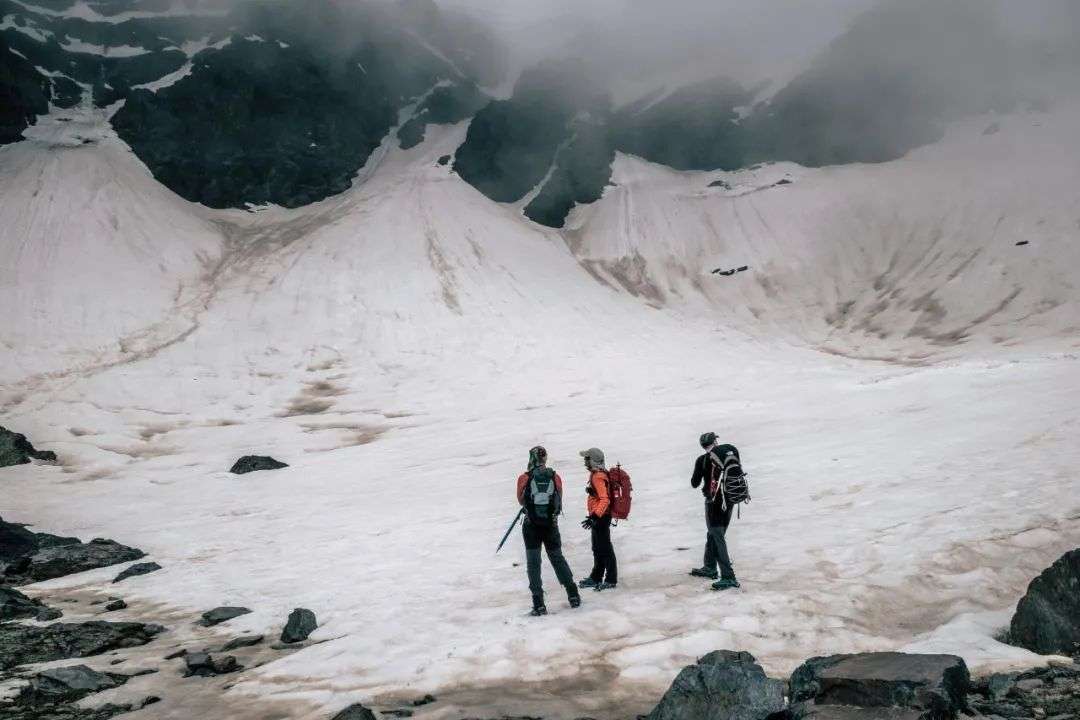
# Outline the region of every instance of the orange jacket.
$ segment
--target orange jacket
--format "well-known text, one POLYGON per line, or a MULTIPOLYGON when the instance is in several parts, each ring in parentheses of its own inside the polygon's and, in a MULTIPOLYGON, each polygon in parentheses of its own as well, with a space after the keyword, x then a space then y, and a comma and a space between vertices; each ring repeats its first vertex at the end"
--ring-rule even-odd
POLYGON ((587 494, 587 512, 589 516, 602 517, 608 513, 610 505, 608 486, 609 480, 607 472, 601 470, 591 471, 588 486, 594 491, 587 494))
MULTIPOLYGON (((529 481, 529 473, 527 472, 519 476, 517 483, 517 497, 519 504, 524 504, 524 495, 526 487, 529 481)), ((556 471, 554 479, 556 490, 559 494, 561 498, 562 495, 562 480, 556 471)))

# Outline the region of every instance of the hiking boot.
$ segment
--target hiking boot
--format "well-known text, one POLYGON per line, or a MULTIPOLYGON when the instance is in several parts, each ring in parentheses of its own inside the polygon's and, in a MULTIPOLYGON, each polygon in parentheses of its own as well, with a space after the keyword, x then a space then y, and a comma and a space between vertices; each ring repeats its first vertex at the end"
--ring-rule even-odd
POLYGON ((720 591, 733 588, 739 588, 740 586, 739 582, 734 578, 724 578, 712 584, 712 589, 715 590, 720 591))
POLYGON ((597 592, 610 589, 614 589, 617 587, 617 583, 600 582, 595 584, 594 589, 597 592))
POLYGON ((692 576, 704 578, 716 581, 720 575, 717 570, 704 567, 692 569, 689 574, 692 576))
POLYGON ((581 598, 579 593, 577 587, 572 584, 567 586, 567 591, 568 601, 571 608, 578 608, 581 604, 581 598))
POLYGON ((531 612, 531 616, 542 616, 547 614, 547 612, 542 595, 533 595, 533 608, 531 612))
POLYGON ((586 578, 578 582, 578 587, 583 588, 595 588, 597 585, 599 583, 591 578, 586 578))

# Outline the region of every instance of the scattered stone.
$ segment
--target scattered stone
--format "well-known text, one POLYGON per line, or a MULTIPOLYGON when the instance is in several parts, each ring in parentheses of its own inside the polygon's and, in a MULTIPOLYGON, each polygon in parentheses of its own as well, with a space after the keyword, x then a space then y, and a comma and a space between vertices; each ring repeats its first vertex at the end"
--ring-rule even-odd
POLYGON ((1011 674, 996 674, 987 679, 987 692, 990 698, 996 701, 1004 699, 1015 684, 1015 675, 1011 674))
POLYGON ((1031 582, 1024 597, 1020 600, 1010 625, 1009 637, 1012 643, 1042 655, 1055 654, 1071 655, 1077 652, 1080 641, 1080 548, 1066 553, 1031 582))
POLYGON ((904 708, 869 708, 839 705, 823 705, 819 706, 812 703, 805 703, 789 710, 788 717, 794 720, 929 720, 926 713, 920 710, 904 708))
POLYGON ((719 187, 725 190, 732 190, 730 184, 722 179, 719 179, 709 183, 708 187, 719 187))
POLYGON ((56 461, 56 454, 50 451, 37 451, 24 435, 8 430, 0 425, 0 467, 4 467, 28 463, 33 459, 44 461, 56 461))
POLYGON ((153 704, 155 704, 161 701, 160 697, 150 695, 144 698, 140 703, 138 707, 141 709, 153 704))
POLYGON ((145 668, 136 671, 129 674, 129 677, 139 677, 159 673, 158 669, 154 668, 145 668))
POLYGON ((128 547, 107 539, 95 539, 87 543, 54 545, 40 548, 28 558, 25 567, 17 573, 27 582, 37 582, 125 562, 143 557, 145 553, 140 550, 128 547))
POLYGON ((110 650, 135 647, 147 644, 166 629, 159 625, 130 622, 115 623, 99 621, 80 623, 56 623, 44 626, 21 625, 11 623, 0 625, 0 670, 5 670, 18 665, 100 655, 110 650))
POLYGON ((104 610, 107 612, 111 612, 120 610, 125 609, 128 607, 125 601, 121 599, 117 599, 109 602, 105 605, 104 610))
POLYGON ((986 716, 998 716, 1004 718, 1043 718, 1050 720, 1060 717, 1072 720, 1080 717, 1080 665, 1062 664, 1032 669, 1016 675, 997 675, 974 682, 967 702, 976 712, 986 716))
POLYGON ((269 456, 257 456, 251 455, 242 457, 236 461, 230 470, 231 473, 238 474, 243 474, 256 471, 273 470, 288 467, 288 464, 280 462, 269 456))
POLYGON ((728 720, 762 720, 773 713, 779 713, 785 706, 783 682, 768 678, 750 653, 719 650, 700 658, 696 664, 684 668, 678 675, 655 709, 647 716, 649 720, 698 720, 702 718, 724 718, 728 720))
POLYGON ((117 665, 126 662, 126 659, 122 658, 116 658, 118 659, 111 660, 109 664, 112 665, 117 665))
POLYGON ((130 566, 118 574, 112 582, 117 583, 131 577, 148 574, 163 569, 160 565, 155 562, 145 562, 143 563, 137 563, 130 566))
POLYGON ((413 701, 412 704, 414 707, 418 707, 433 703, 437 701, 436 697, 430 694, 426 694, 421 698, 413 701))
POLYGON ((1030 244, 1030 241, 1024 240, 1023 241, 1019 241, 1014 244, 1017 246, 1025 246, 1030 244))
POLYGON ((392 709, 390 710, 379 711, 381 715, 402 718, 412 717, 413 711, 409 709, 392 709))
POLYGON ((72 702, 94 693, 117 687, 128 681, 126 676, 98 672, 84 665, 76 665, 41 671, 31 678, 29 686, 23 689, 20 698, 21 703, 72 702))
POLYGON ((303 608, 296 608, 290 614, 280 637, 281 642, 288 644, 301 642, 307 639, 314 630, 318 627, 315 614, 310 610, 303 608))
POLYGON ((169 660, 176 659, 184 657, 188 654, 187 650, 182 648, 164 657, 165 660, 169 660))
POLYGON ((997 134, 1000 130, 1000 124, 997 122, 993 122, 983 130, 982 135, 987 136, 997 134))
POLYGON ((437 162, 439 166, 444 166, 448 165, 451 159, 451 155, 443 155, 438 158, 437 162))
POLYGON ((196 676, 207 677, 231 673, 242 669, 235 657, 230 655, 216 658, 206 652, 188 653, 185 658, 186 671, 184 677, 196 676))
POLYGON ((779 186, 791 185, 794 182, 788 178, 783 178, 775 183, 774 182, 774 187, 779 186))
POLYGON ((12 588, 0 586, 0 622, 37 617, 46 609, 40 601, 31 599, 20 592, 12 588))
POLYGON ((63 612, 58 609, 45 607, 41 609, 36 616, 35 619, 41 622, 50 622, 59 619, 63 617, 63 612))
POLYGON ((274 643, 270 645, 271 649, 280 651, 285 650, 294 649, 293 646, 278 642, 280 643, 274 643))
POLYGON ((790 697, 793 702, 812 701, 816 706, 841 705, 863 707, 897 707, 928 711, 933 718, 953 718, 966 707, 966 696, 970 686, 970 677, 965 663, 960 657, 949 655, 927 655, 887 652, 817 657, 808 660, 793 673, 790 684, 790 697))
POLYGON ((264 639, 264 635, 254 635, 250 636, 244 636, 233 639, 229 641, 221 648, 221 652, 225 652, 242 648, 250 647, 262 643, 264 639))
POLYGON ((376 720, 376 716, 372 711, 360 704, 356 703, 346 708, 334 716, 331 720, 376 720))
POLYGON ((212 627, 237 617, 251 613, 250 609, 243 607, 221 606, 203 613, 200 624, 206 627, 212 627))

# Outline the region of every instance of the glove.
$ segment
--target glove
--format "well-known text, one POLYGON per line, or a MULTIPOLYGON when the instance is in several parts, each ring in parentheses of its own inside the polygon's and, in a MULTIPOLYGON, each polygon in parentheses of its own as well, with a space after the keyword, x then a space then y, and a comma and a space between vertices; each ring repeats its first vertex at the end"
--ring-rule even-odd
POLYGON ((589 516, 581 523, 582 528, 590 530, 594 527, 595 521, 593 517, 589 516))

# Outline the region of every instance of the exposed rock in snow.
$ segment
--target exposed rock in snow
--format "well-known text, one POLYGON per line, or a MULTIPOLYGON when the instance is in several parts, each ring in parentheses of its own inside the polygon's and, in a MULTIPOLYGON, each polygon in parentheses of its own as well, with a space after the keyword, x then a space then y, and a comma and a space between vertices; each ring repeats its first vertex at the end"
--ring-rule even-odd
POLYGON ((233 639, 224 644, 221 648, 220 652, 227 652, 232 650, 254 646, 263 642, 265 636, 261 635, 256 635, 244 636, 233 639))
POLYGON ((87 543, 67 544, 44 547, 24 559, 25 562, 18 566, 13 574, 23 582, 36 582, 139 559, 145 555, 141 550, 122 545, 112 540, 98 538, 87 543))
POLYGON ((376 720, 376 714, 361 704, 357 703, 350 706, 333 716, 332 720, 376 720))
POLYGON ((25 435, 19 434, 0 426, 0 467, 29 463, 33 459, 45 461, 53 461, 57 459, 55 453, 48 451, 39 451, 26 439, 25 435))
POLYGON ((949 655, 928 655, 882 652, 812 658, 801 665, 791 676, 790 695, 793 702, 810 701, 819 706, 832 705, 876 708, 900 707, 929 712, 933 719, 953 718, 965 707, 970 678, 966 664, 960 657, 949 655))
POLYGON ((658 705, 648 716, 649 720, 697 720, 701 718, 723 717, 732 720, 761 720, 784 709, 784 682, 768 678, 750 653, 721 650, 710 653, 681 671, 658 705))
POLYGON ((220 624, 237 617, 251 613, 250 609, 244 607, 226 606, 221 606, 203 613, 200 624, 206 627, 211 627, 220 624))
POLYGON ((75 665, 44 670, 36 674, 30 681, 30 686, 23 691, 23 700, 37 703, 62 701, 67 702, 77 700, 90 694, 117 687, 127 682, 127 676, 96 671, 84 665, 75 665))
POLYGON ((987 717, 1018 718, 1046 718, 1052 720, 1071 720, 1080 717, 1080 664, 1075 663, 1069 664, 1054 664, 1017 673, 999 674, 974 680, 968 698, 968 704, 975 712, 987 717))
POLYGON ((8 623, 0 626, 0 671, 16 665, 98 655, 113 649, 133 647, 147 644, 166 629, 162 626, 134 622, 114 623, 99 621, 81 623, 60 623, 44 626, 23 625, 8 623))
POLYGON ((104 611, 111 612, 120 610, 125 609, 128 607, 126 603, 123 599, 119 599, 112 600, 105 604, 104 611))
POLYGON ((195 676, 208 677, 234 672, 244 669, 239 664, 234 656, 214 657, 204 651, 185 655, 185 677, 195 676))
POLYGON ((268 456, 258 456, 250 455, 239 458, 230 469, 230 472, 236 474, 243 474, 256 471, 280 469, 289 465, 268 456))
POLYGON ((132 577, 148 574, 156 571, 162 569, 158 563, 154 562, 145 562, 143 563, 135 563, 119 573, 112 582, 117 583, 132 577))
POLYGON ((20 592, 12 588, 0 586, 0 622, 26 618, 37 617, 44 608, 43 604, 39 601, 29 598, 20 592))
POLYGON ((1031 582, 1025 595, 1018 604, 1010 625, 1009 637, 1012 643, 1041 654, 1060 654, 1069 655, 1080 654, 1080 547, 1065 554, 1031 582))
POLYGON ((318 626, 314 611, 302 608, 296 608, 290 614, 280 637, 281 642, 290 644, 305 641, 318 626))

